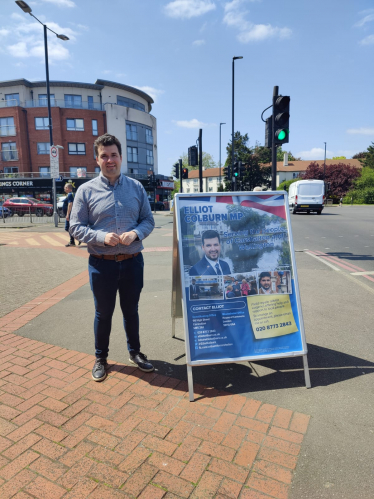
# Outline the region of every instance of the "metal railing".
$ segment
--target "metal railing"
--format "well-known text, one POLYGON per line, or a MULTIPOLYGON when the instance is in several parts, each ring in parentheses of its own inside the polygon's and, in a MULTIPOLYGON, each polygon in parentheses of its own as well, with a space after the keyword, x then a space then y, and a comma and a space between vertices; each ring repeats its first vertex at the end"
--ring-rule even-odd
MULTIPOLYGON (((76 109, 101 110, 103 109, 101 103, 93 102, 83 101, 79 103, 68 101, 70 100, 58 99, 51 99, 51 107, 69 108, 76 109)), ((37 107, 47 107, 47 100, 43 98, 44 99, 28 100, 24 102, 24 107, 28 108, 37 107)))
POLYGON ((16 161, 19 159, 18 154, 18 150, 14 149, 5 149, 7 150, 2 149, 1 152, 1 157, 2 161, 6 162, 7 161, 16 161))
MULTIPOLYGON (((0 181, 4 179, 15 178, 22 179, 51 178, 50 173, 42 172, 22 172, 20 173, 0 173, 0 181)), ((131 178, 139 180, 144 180, 148 178, 148 173, 126 173, 125 175, 131 178)), ((75 178, 84 178, 82 177, 78 177, 78 174, 72 174, 69 172, 60 172, 60 176, 64 179, 75 178)), ((85 178, 91 179, 96 177, 100 174, 97 172, 85 172, 85 178)), ((170 179, 168 176, 165 180, 170 179)))
POLYGON ((0 100, 0 108, 11 107, 15 106, 19 106, 21 105, 19 100, 17 99, 9 99, 7 100, 0 100))

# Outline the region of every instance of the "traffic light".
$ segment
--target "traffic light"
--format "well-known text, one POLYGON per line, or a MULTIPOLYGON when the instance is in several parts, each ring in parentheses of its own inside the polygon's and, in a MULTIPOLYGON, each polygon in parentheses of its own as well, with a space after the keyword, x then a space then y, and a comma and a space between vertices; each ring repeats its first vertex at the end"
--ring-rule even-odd
POLYGON ((192 146, 188 148, 188 165, 191 166, 197 166, 198 164, 198 153, 197 146, 192 146))
POLYGON ((148 187, 152 187, 153 185, 153 174, 149 174, 151 175, 148 175, 148 187))
POLYGON ((178 179, 179 179, 179 162, 178 162, 173 165, 173 176, 178 179))
POLYGON ((188 179, 188 170, 187 168, 183 168, 182 171, 182 179, 188 179))
POLYGON ((278 96, 275 101, 273 110, 274 118, 274 124, 273 137, 276 145, 281 145, 289 142, 289 123, 290 113, 289 115, 290 107, 290 96, 278 96))
POLYGON ((229 179, 229 176, 228 167, 224 167, 226 168, 223 168, 223 172, 225 180, 226 181, 230 180, 229 179))
POLYGON ((270 116, 270 117, 266 119, 265 126, 265 147, 270 148, 272 147, 272 116, 270 116))
POLYGON ((238 162, 234 162, 233 168, 232 171, 232 176, 236 178, 239 176, 239 164, 238 162))
POLYGON ((242 179, 244 178, 245 172, 245 168, 246 170, 245 164, 244 166, 240 160, 239 162, 239 178, 242 179))

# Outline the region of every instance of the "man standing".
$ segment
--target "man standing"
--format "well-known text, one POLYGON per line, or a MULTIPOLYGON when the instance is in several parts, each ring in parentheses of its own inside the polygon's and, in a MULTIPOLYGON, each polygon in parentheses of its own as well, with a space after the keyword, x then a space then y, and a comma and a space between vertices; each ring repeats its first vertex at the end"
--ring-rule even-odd
POLYGON ((203 258, 192 267, 189 271, 189 276, 210 275, 226 275, 231 273, 228 263, 219 258, 221 250, 219 233, 214 230, 207 230, 202 235, 202 248, 205 254, 203 258))
POLYGON ((238 282, 238 280, 235 280, 233 287, 233 292, 234 290, 235 297, 240 297, 241 295, 241 288, 238 282))
MULTIPOLYGON (((64 190, 67 196, 65 198, 63 202, 63 211, 65 215, 65 229, 69 234, 70 222, 70 217, 71 211, 73 206, 74 196, 72 192, 72 186, 69 182, 64 185, 64 190)), ((71 246, 75 246, 75 242, 74 237, 70 235, 70 242, 64 246, 68 247, 71 246)), ((80 241, 79 244, 81 244, 80 241)))
POLYGON ((192 283, 190 286, 190 299, 199 299, 200 293, 199 285, 198 287, 196 284, 196 280, 194 279, 192 279, 192 283))
POLYGON ((274 293, 271 288, 271 276, 270 272, 261 272, 259 276, 259 286, 260 284, 259 294, 272 294, 274 293))
POLYGON ((130 362, 137 365, 142 371, 149 372, 155 369, 140 350, 138 304, 143 284, 143 273, 144 263, 141 251, 143 247, 142 242, 154 229, 154 221, 146 193, 141 183, 121 174, 122 150, 119 140, 112 135, 106 134, 95 140, 95 149, 96 161, 102 171, 99 176, 81 186, 76 193, 70 224, 70 232, 73 237, 87 244, 89 259, 89 276, 95 304, 95 317, 94 324, 96 360, 92 372, 92 377, 96 382, 106 379, 107 361, 112 320, 118 290, 126 335, 130 362))

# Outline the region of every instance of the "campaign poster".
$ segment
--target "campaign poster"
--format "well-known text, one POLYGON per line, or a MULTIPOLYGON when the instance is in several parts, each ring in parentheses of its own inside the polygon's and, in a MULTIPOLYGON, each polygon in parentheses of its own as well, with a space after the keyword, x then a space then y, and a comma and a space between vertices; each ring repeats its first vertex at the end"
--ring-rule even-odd
POLYGON ((288 224, 288 204, 285 193, 265 192, 235 194, 227 193, 210 196, 177 194, 176 210, 185 320, 188 337, 188 360, 191 365, 203 363, 297 355, 302 355, 306 353, 302 316, 299 312, 299 293, 295 276, 293 249, 290 239, 290 228, 288 224))

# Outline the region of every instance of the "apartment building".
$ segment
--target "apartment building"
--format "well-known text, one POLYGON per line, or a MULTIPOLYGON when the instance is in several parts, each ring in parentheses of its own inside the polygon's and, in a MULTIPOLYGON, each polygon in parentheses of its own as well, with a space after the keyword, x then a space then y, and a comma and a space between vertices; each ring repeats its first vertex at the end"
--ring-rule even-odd
MULTIPOLYGON (((89 173, 94 173, 97 169, 93 148, 93 143, 96 137, 106 132, 116 135, 121 141, 123 148, 123 158, 122 169, 123 173, 146 174, 148 170, 158 171, 157 156, 157 125, 156 118, 150 114, 152 107, 153 99, 143 91, 123 84, 98 79, 94 84, 88 83, 54 81, 50 82, 53 134, 54 143, 63 146, 60 155, 60 172, 76 176, 78 168, 89 173)), ((49 139, 46 82, 31 82, 25 79, 0 82, 0 146, 1 150, 0 169, 4 173, 49 173, 49 139)))

